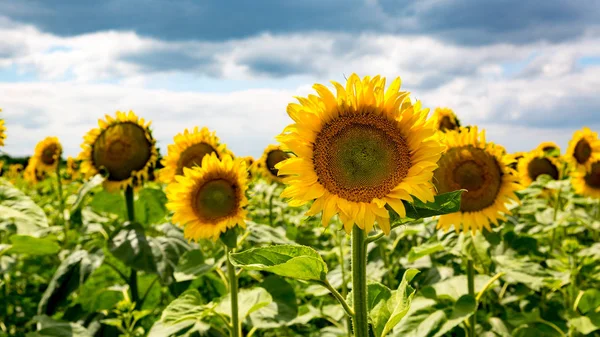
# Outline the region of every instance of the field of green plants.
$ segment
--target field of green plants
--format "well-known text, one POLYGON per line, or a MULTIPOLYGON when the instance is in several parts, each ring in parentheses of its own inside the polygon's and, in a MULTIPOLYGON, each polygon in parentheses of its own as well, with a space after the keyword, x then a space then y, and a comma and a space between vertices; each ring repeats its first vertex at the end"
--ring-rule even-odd
MULTIPOLYGON (((147 125, 130 117, 108 119, 88 141, 94 144, 86 162, 86 146, 78 160, 63 158, 59 142, 47 141, 24 166, 4 155, 0 180, 0 336, 57 337, 162 336, 280 336, 435 337, 439 336, 526 337, 600 336, 600 203, 593 191, 600 188, 600 174, 595 169, 595 139, 588 146, 591 166, 572 167, 564 150, 540 148, 531 154, 509 155, 500 148, 490 148, 474 127, 459 128, 457 120, 439 118, 435 133, 425 134, 423 144, 446 144, 434 156, 439 168, 424 164, 418 167, 429 171, 422 182, 432 189, 407 188, 406 197, 390 198, 371 215, 368 204, 353 209, 342 202, 334 213, 319 191, 286 166, 308 154, 285 134, 277 139, 288 146, 267 148, 263 159, 241 160, 214 139, 205 141, 221 156, 203 154, 184 169, 168 171, 172 154, 178 153, 179 163, 186 160, 185 140, 174 138, 180 149, 170 148, 164 157, 150 149, 145 158, 153 165, 130 166, 140 161, 140 151, 131 151, 108 131, 147 125), (470 149, 473 163, 483 166, 489 158, 508 158, 493 162, 507 167, 476 176, 476 168, 454 169, 465 177, 455 179, 458 184, 442 183, 455 176, 442 174, 453 147, 470 149), (208 176, 229 171, 214 184, 235 179, 233 192, 216 186, 208 197, 199 192, 187 199, 181 195, 208 176), (490 190, 499 215, 456 219, 453 214, 474 214, 473 208, 489 198, 490 190), (237 220, 205 226, 209 220, 220 218, 235 207, 237 220), (556 165, 550 170, 532 168, 535 161, 556 165), (474 136, 467 145, 458 140, 461 134, 474 136), (485 184, 498 171, 500 181, 485 184), (477 192, 478 184, 485 187, 481 195, 468 194, 477 192), (495 154, 478 161, 484 151, 495 154), (96 152, 108 148, 106 156, 96 152), (102 162, 103 169, 91 169, 102 162), (506 191, 506 199, 496 198, 506 191)), ((341 161, 327 160, 322 168, 347 163, 349 177, 368 172, 370 178, 389 168, 346 161, 343 152, 341 161)), ((290 133, 302 136, 301 126, 311 125, 314 114, 294 115, 296 107, 310 105, 313 97, 287 110, 297 123, 290 133)), ((403 102, 392 107, 399 116, 417 116, 418 104, 403 102)), ((129 137, 143 145, 154 146, 153 139, 122 129, 118 137, 129 137)), ((311 147, 318 175, 322 148, 318 136, 311 147)), ((363 156, 372 137, 356 131, 363 156)), ((336 104, 317 86, 323 105, 336 104)), ((357 201, 338 186, 337 195, 357 201)), ((379 127, 380 116, 366 122, 379 127)), ((350 141, 330 146, 356 146, 350 141)), ((327 187, 325 175, 317 181, 327 187)), ((422 123, 407 117, 405 123, 422 123)), ((357 195, 371 191, 354 189, 357 195)), ((349 186, 356 182, 340 179, 349 186)))

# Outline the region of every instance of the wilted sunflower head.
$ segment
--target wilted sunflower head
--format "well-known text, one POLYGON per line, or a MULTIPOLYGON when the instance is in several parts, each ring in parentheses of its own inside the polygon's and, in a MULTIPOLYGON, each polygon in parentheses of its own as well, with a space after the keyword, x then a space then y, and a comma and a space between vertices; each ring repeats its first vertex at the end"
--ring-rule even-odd
POLYGON ((548 141, 549 142, 543 142, 539 144, 535 150, 537 150, 541 151, 547 155, 549 155, 553 157, 559 157, 561 149, 560 148, 556 143, 548 141))
POLYGON ((433 118, 435 119, 436 126, 439 131, 445 132, 454 130, 458 130, 460 127, 460 122, 455 114, 452 109, 439 107, 434 110, 433 118))
POLYGON ((290 206, 299 206, 315 200, 307 215, 314 215, 322 212, 322 225, 327 226, 332 216, 338 214, 348 233, 355 225, 368 232, 372 230, 376 221, 385 234, 390 232, 388 205, 402 217, 406 216, 403 200, 411 202, 414 196, 423 201, 434 201, 431 180, 443 147, 438 138, 433 120, 427 118, 428 109, 422 109, 420 103, 412 104, 407 92, 400 91, 400 78, 395 79, 385 91, 386 79, 379 76, 359 78, 356 74, 351 74, 345 86, 333 81, 336 95, 320 83, 313 86, 318 94, 299 99, 299 103, 288 104, 287 112, 295 123, 287 127, 277 139, 297 156, 286 160, 276 165, 280 176, 285 175, 284 182, 288 185, 281 197, 290 198, 290 206))
POLYGON ((177 134, 174 138, 174 143, 168 146, 168 155, 161 161, 164 167, 160 172, 160 180, 166 183, 170 183, 175 181, 175 176, 179 175, 183 175, 183 169, 202 165, 202 161, 205 156, 215 153, 217 158, 221 158, 224 154, 230 154, 227 150, 225 144, 220 144, 219 139, 214 132, 205 127, 201 129, 195 127, 191 132, 186 128, 183 133, 177 134))
POLYGON ((596 159, 600 158, 600 141, 597 133, 592 131, 589 128, 585 127, 583 129, 575 132, 572 139, 570 140, 568 150, 567 148, 566 160, 568 161, 572 168, 577 169, 582 166, 587 170, 589 170, 592 162, 596 159))
POLYGON ((448 132, 444 140, 448 147, 438 162, 439 167, 434 172, 434 185, 440 194, 463 189, 467 191, 462 194, 460 211, 455 213, 441 216, 438 222, 438 227, 447 230, 453 225, 456 231, 462 230, 475 232, 484 229, 491 230, 490 223, 498 225, 498 219, 503 219, 504 214, 509 213, 506 204, 518 200, 514 192, 520 187, 517 183, 516 174, 512 174, 507 164, 511 161, 506 158, 502 147, 486 141, 484 132, 479 133, 477 127, 448 132))
POLYGON ((589 164, 590 169, 586 169, 585 166, 581 166, 572 174, 571 181, 573 186, 576 193, 585 196, 600 199, 600 159, 596 159, 589 164))
POLYGON ((47 171, 55 171, 60 162, 60 158, 62 154, 62 147, 57 137, 47 137, 42 141, 37 144, 34 153, 34 157, 36 161, 38 170, 47 171))
POLYGON ((521 184, 526 187, 530 185, 532 182, 536 181, 539 176, 546 175, 550 176, 552 179, 557 180, 561 178, 562 173, 561 164, 558 158, 550 156, 541 150, 536 150, 526 154, 519 162, 518 169, 521 184))
POLYGON ((104 185, 107 190, 115 190, 122 189, 128 186, 139 186, 148 180, 149 173, 155 166, 158 155, 155 145, 155 141, 149 128, 150 122, 146 123, 132 112, 126 113, 117 111, 116 118, 106 115, 106 120, 99 120, 99 128, 90 130, 84 138, 83 149, 79 156, 81 163, 81 171, 87 178, 102 172, 106 177, 104 185))
MULTIPOLYGON (((4 146, 4 141, 6 138, 6 128, 4 124, 4 120, 2 119, 0 119, 0 147, 3 146, 4 146)), ((0 109, 0 113, 2 110, 3 109, 0 109)))
POLYGON ((195 240, 211 238, 215 240, 228 229, 238 225, 245 227, 246 212, 244 208, 248 203, 245 193, 247 189, 247 173, 244 160, 240 158, 234 159, 228 155, 224 155, 220 161, 215 152, 204 157, 200 166, 195 166, 190 169, 184 167, 184 175, 176 177, 176 182, 169 184, 167 188, 167 195, 168 199, 167 208, 174 212, 173 222, 184 227, 184 234, 186 238, 195 240))
POLYGON ((264 151, 262 156, 259 160, 257 164, 257 168, 265 179, 270 182, 274 182, 281 183, 283 180, 283 176, 279 175, 279 171, 276 167, 276 165, 285 160, 292 157, 292 156, 281 147, 277 145, 269 145, 264 151))

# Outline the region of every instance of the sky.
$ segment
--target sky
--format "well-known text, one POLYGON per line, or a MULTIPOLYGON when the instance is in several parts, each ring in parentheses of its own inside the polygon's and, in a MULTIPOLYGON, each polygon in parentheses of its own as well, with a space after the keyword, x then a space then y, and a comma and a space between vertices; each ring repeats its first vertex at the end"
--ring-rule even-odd
POLYGON ((485 127, 488 139, 503 145, 510 151, 526 151, 547 140, 555 141, 565 150, 572 133, 586 125, 600 132, 600 0, 556 0, 534 1, 508 0, 424 0, 416 1, 372 0, 179 0, 18 0, 0 0, 0 106, 8 131, 4 152, 14 156, 31 155, 37 142, 50 135, 60 138, 66 155, 77 156, 84 134, 106 114, 132 110, 152 123, 154 135, 164 155, 175 134, 196 126, 208 126, 236 155, 257 157, 291 121, 285 112, 287 104, 295 101, 294 96, 310 94, 314 83, 343 82, 353 71, 360 76, 380 74, 389 78, 401 77, 403 89, 432 110, 439 106, 453 108, 463 124, 485 127))

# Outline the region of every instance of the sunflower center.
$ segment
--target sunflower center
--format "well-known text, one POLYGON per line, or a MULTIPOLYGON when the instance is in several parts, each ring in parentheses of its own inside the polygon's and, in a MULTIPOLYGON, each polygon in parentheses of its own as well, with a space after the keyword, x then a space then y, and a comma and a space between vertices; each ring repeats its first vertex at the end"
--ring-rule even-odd
POLYGON ((410 150, 406 142, 396 124, 385 117, 373 114, 353 114, 339 117, 326 124, 318 135, 314 143, 314 166, 320 183, 330 192, 353 202, 370 202, 375 198, 382 198, 386 195, 405 178, 411 166, 410 150))
POLYGON ((439 128, 441 131, 452 130, 457 129, 457 125, 447 116, 443 116, 439 124, 439 128))
POLYGON ((482 149, 471 146, 466 147, 453 148, 446 152, 439 161, 439 167, 434 173, 434 182, 439 193, 446 193, 461 189, 465 189, 468 191, 462 194, 461 207, 461 212, 473 212, 480 211, 494 204, 499 193, 502 182, 503 173, 495 157, 482 149))
POLYGON ((217 152, 212 146, 206 143, 199 143, 189 147, 181 153, 178 163, 176 175, 183 175, 183 168, 190 168, 196 166, 201 166, 203 157, 217 152))
POLYGON ((591 155, 592 151, 590 144, 584 139, 580 139, 582 140, 579 140, 575 147, 574 152, 574 156, 577 161, 579 164, 583 164, 587 162, 591 155))
POLYGON ((133 172, 143 169, 146 165, 151 156, 151 144, 146 135, 146 130, 134 123, 127 122, 112 125, 103 131, 98 137, 93 145, 92 152, 92 159, 95 166, 105 170, 108 174, 108 179, 112 181, 121 181, 130 178, 133 172))
POLYGON ((217 179, 204 183, 199 189, 196 196, 196 210, 199 217, 205 220, 215 220, 233 214, 238 207, 239 201, 237 195, 237 186, 226 179, 217 179))
POLYGON ((269 152, 267 156, 266 161, 267 167, 271 174, 277 177, 278 175, 278 171, 275 167, 276 164, 289 158, 289 155, 285 152, 281 150, 274 150, 270 152, 269 152))
POLYGON ((530 178, 534 181, 541 175, 545 174, 551 176, 556 181, 559 177, 559 173, 557 167, 547 158, 534 158, 528 165, 527 169, 530 178))
POLYGON ((55 144, 51 144, 49 145, 43 149, 41 157, 42 162, 47 165, 53 165, 56 161, 59 154, 59 149, 57 145, 55 144))

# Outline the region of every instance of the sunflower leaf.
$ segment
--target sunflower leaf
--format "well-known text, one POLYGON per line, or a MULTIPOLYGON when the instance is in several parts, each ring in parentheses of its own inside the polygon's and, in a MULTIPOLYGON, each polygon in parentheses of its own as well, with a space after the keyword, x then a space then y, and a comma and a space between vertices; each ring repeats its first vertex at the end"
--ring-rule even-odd
POLYGON ((388 208, 391 214, 391 222, 395 224, 400 224, 434 216, 454 213, 460 210, 461 197, 463 190, 459 190, 451 192, 440 194, 436 196, 434 201, 425 203, 416 198, 415 198, 413 204, 403 200, 406 211, 406 217, 402 218, 394 211, 390 208, 388 208))

